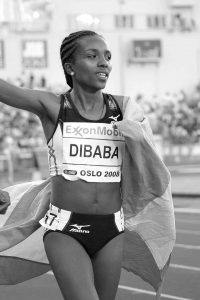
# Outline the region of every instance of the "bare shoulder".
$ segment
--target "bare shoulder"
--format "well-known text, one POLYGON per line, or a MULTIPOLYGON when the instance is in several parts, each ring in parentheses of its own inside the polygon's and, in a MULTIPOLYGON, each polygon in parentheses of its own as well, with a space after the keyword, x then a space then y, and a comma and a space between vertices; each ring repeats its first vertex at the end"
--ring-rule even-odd
POLYGON ((61 95, 58 95, 54 93, 45 91, 38 91, 40 94, 39 98, 40 103, 43 108, 42 110, 43 112, 41 116, 40 116, 41 118, 46 117, 50 119, 54 122, 57 118, 58 113, 60 108, 61 95))
POLYGON ((40 96, 40 100, 42 108, 42 114, 39 115, 39 117, 41 121, 45 135, 47 140, 49 140, 49 137, 51 137, 53 132, 55 128, 55 125, 57 122, 60 109, 61 97, 61 95, 57 95, 53 93, 49 92, 41 92, 40 96))
POLYGON ((39 98, 41 103, 45 108, 46 109, 48 109, 50 105, 51 106, 59 105, 61 100, 61 96, 51 92, 45 91, 38 91, 39 95, 40 94, 39 98))
POLYGON ((40 97, 41 102, 45 103, 47 101, 51 101, 53 102, 60 103, 60 95, 58 95, 52 92, 46 91, 41 91, 39 90, 37 91, 40 95, 39 99, 40 97))

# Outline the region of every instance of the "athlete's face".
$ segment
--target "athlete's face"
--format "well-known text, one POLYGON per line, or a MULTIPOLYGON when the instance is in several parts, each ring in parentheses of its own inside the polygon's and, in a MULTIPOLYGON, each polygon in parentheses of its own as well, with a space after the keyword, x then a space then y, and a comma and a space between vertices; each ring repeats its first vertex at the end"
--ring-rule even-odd
POLYGON ((96 91, 105 88, 108 78, 112 68, 110 60, 111 60, 111 53, 109 49, 107 44, 103 38, 96 36, 90 37, 85 37, 80 40, 78 44, 78 47, 75 53, 74 58, 74 62, 72 66, 74 72, 73 81, 74 87, 76 84, 81 86, 89 91, 96 91))

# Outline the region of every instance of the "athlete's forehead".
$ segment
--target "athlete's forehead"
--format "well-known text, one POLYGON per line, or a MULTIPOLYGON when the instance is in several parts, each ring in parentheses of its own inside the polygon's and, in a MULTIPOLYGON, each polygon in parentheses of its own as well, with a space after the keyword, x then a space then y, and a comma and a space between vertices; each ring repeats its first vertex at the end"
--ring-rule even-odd
POLYGON ((83 51, 95 50, 98 51, 110 51, 110 49, 107 42, 103 37, 99 36, 88 36, 79 40, 78 45, 78 50, 82 52, 83 51))

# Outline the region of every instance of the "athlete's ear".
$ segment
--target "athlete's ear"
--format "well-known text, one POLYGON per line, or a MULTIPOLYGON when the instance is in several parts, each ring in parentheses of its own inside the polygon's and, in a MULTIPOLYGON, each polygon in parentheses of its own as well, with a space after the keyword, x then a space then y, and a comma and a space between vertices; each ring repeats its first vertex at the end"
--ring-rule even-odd
POLYGON ((74 75, 73 67, 72 67, 71 63, 65 63, 64 66, 67 73, 67 74, 72 75, 74 75))

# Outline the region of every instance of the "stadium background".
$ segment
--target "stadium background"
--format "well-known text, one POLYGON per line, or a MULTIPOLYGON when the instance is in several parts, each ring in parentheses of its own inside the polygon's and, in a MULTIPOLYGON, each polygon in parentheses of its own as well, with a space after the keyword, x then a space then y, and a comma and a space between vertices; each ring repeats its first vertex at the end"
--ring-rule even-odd
MULTIPOLYGON (((179 164, 195 164, 200 161, 200 151, 199 147, 200 131, 200 37, 199 25, 200 2, 193 0, 106 0, 99 1, 89 0, 76 0, 72 2, 67 0, 43 0, 39 1, 27 0, 0 0, 0 77, 22 87, 42 89, 60 93, 67 89, 59 56, 59 49, 62 39, 72 31, 89 28, 97 31, 106 37, 110 45, 113 55, 113 69, 106 90, 114 94, 122 94, 129 95, 142 105, 150 120, 155 136, 155 141, 161 154, 168 165, 179 164)), ((33 168, 38 172, 44 159, 40 159, 37 154, 46 156, 44 138, 39 121, 35 116, 27 112, 14 109, 0 103, 0 172, 4 172, 3 185, 7 177, 10 182, 16 180, 14 172, 25 170, 25 177, 30 179, 27 175, 28 169, 33 173, 33 168)), ((43 167, 42 174, 34 173, 43 177, 48 174, 43 167)))
MULTIPOLYGON (((154 134, 155 143, 171 172, 177 228, 177 241, 170 268, 164 287, 162 299, 199 300, 200 296, 198 283, 200 270, 199 257, 200 244, 199 239, 200 188, 199 184, 200 166, 200 29, 200 1, 195 0, 69 0, 0 0, 0 77, 22 87, 33 88, 52 91, 58 94, 67 90, 59 55, 59 47, 64 37, 72 31, 83 29, 92 29, 104 35, 108 41, 113 55, 113 70, 105 91, 115 94, 129 95, 143 107, 150 121, 154 134)), ((37 117, 30 113, 12 108, 0 103, 0 188, 14 183, 40 179, 48 176, 45 142, 40 123, 37 117)), ((32 299, 38 293, 40 299, 60 299, 59 293, 55 286, 55 280, 47 276, 13 287, 1 287, 2 300, 18 299, 23 300, 32 299)), ((117 299, 149 299, 153 296, 150 287, 137 278, 123 273, 117 299)))

